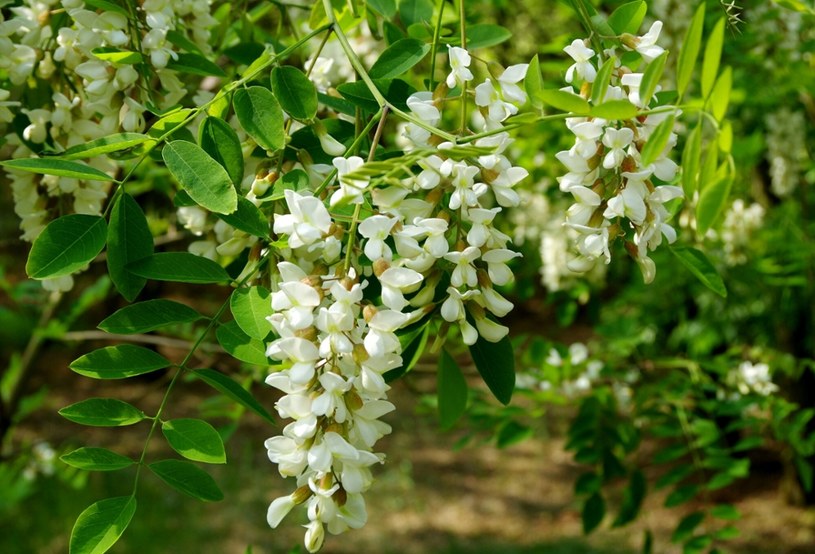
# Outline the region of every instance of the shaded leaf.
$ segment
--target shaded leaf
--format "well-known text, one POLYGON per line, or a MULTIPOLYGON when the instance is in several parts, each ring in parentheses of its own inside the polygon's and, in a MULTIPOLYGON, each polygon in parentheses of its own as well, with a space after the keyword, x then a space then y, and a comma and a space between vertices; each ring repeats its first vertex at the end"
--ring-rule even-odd
POLYGON ((515 384, 514 353, 508 337, 504 337, 501 341, 494 343, 487 341, 480 336, 474 345, 469 346, 475 365, 488 387, 498 400, 504 404, 508 404, 511 399, 515 384))
POLYGON ((439 359, 437 378, 438 404, 438 413, 440 425, 444 429, 450 428, 461 416, 466 408, 468 392, 467 384, 456 361, 448 354, 446 350, 442 350, 439 359))
POLYGON ((266 356, 266 346, 262 341, 251 337, 242 331, 238 324, 234 320, 219 326, 216 332, 216 337, 220 345, 231 355, 237 359, 252 364, 266 366, 271 365, 266 356))
POLYGON ((616 34, 620 35, 624 33, 636 34, 647 12, 647 7, 645 1, 640 0, 629 2, 620 6, 612 12, 608 19, 608 25, 613 29, 616 34))
POLYGON ((225 269, 215 262, 206 258, 187 252, 165 252, 158 253, 128 265, 127 269, 136 275, 155 280, 181 282, 199 284, 229 282, 230 278, 225 269))
POLYGON ((424 43, 416 39, 406 38, 398 41, 386 48, 369 70, 369 74, 371 78, 376 79, 393 78, 402 75, 422 60, 430 50, 430 45, 424 43))
POLYGON ((236 382, 227 376, 212 369, 197 369, 192 372, 213 388, 255 413, 270 423, 274 423, 274 419, 250 393, 236 382))
POLYGON ((679 259, 686 268, 692 273, 706 286, 714 292, 723 297, 727 297, 727 291, 721 277, 713 265, 701 251, 690 247, 672 247, 671 250, 679 259))
POLYGON ((254 236, 265 238, 269 236, 269 220, 254 203, 242 196, 237 196, 237 208, 233 213, 227 214, 215 214, 217 217, 235 228, 254 236))
POLYGON ((136 463, 129 458, 112 451, 105 448, 93 447, 83 447, 60 456, 60 460, 69 465, 76 468, 88 471, 113 471, 126 468, 136 463))
POLYGON ((240 141, 234 129, 225 121, 219 117, 208 116, 202 123, 199 130, 199 142, 202 149, 225 169, 232 183, 239 186, 242 181, 244 174, 244 165, 243 154, 240 141))
POLYGON ((202 76, 210 76, 225 77, 226 75, 220 67, 205 57, 194 53, 179 53, 177 59, 170 59, 166 68, 180 72, 202 76))
POLYGON ((589 497, 584 503, 582 510, 582 521, 584 534, 588 534, 598 527, 602 521, 605 515, 605 501, 600 493, 596 492, 589 497))
POLYGON ((11 160, 0 161, 0 165, 12 169, 47 175, 52 175, 77 179, 81 179, 97 181, 116 181, 105 173, 95 168, 79 162, 51 157, 44 158, 23 158, 11 160))
POLYGON ((131 302, 136 298, 146 282, 145 278, 133 274, 125 268, 130 263, 151 256, 153 252, 153 238, 148 226, 146 218, 139 205, 128 193, 122 193, 113 206, 111 213, 107 236, 107 265, 109 274, 116 288, 123 297, 131 302))
POLYGON ((274 68, 271 74, 271 84, 273 92, 283 110, 296 120, 309 120, 315 117, 318 109, 317 90, 312 82, 308 79, 304 73, 294 66, 279 66, 274 68))
POLYGON ((107 233, 107 226, 103 217, 83 214, 70 214, 51 221, 34 241, 26 265, 26 272, 31 278, 42 279, 68 275, 88 265, 104 249, 107 233))
POLYGON ((205 471, 190 462, 179 460, 169 459, 152 463, 148 466, 152 472, 169 485, 177 490, 195 498, 205 501, 221 501, 224 496, 214 479, 205 471))
POLYGON ((203 318, 196 310, 180 303, 164 299, 154 299, 127 306, 115 312, 100 323, 98 328, 109 333, 124 334, 134 334, 150 332, 156 329, 176 324, 193 322, 203 318))

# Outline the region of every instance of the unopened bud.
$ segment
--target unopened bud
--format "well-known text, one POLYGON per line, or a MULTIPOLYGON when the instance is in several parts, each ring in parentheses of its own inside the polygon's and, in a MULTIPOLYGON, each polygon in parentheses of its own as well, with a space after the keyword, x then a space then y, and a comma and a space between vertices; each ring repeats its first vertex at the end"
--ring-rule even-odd
POLYGON ((318 338, 318 330, 313 326, 311 326, 306 328, 297 330, 293 333, 296 337, 305 339, 312 342, 316 342, 318 338))
POLYGON ((585 80, 581 86, 580 92, 580 96, 584 98, 584 99, 588 99, 591 95, 591 93, 592 83, 590 83, 586 81, 585 80))
POLYGON ((362 399, 355 391, 351 390, 345 394, 345 402, 347 407, 352 411, 356 411, 362 408, 364 404, 362 399))
POLYGON ((637 164, 633 157, 627 155, 624 159, 621 165, 622 172, 636 172, 637 168, 637 164))
POLYGON ((347 492, 341 487, 337 490, 336 490, 332 496, 332 498, 337 505, 337 506, 342 507, 346 504, 347 500, 347 492))
MULTIPOLYGON (((345 432, 341 424, 334 422, 333 422, 325 428, 325 432, 333 432, 338 434, 341 435, 345 432)), ((330 488, 330 486, 326 488, 330 488)))
POLYGON ((640 39, 628 33, 624 33, 620 38, 621 42, 628 48, 633 50, 637 48, 640 39))
POLYGON ((492 282, 486 270, 482 268, 477 268, 477 275, 479 286, 483 288, 487 288, 492 286, 492 282))
POLYGON ((369 355, 363 344, 355 344, 353 348, 353 355, 354 361, 359 364, 363 363, 369 359, 369 355))
POLYGON ((319 481, 319 485, 321 489, 326 490, 330 489, 333 485, 333 476, 329 473, 324 474, 319 481))

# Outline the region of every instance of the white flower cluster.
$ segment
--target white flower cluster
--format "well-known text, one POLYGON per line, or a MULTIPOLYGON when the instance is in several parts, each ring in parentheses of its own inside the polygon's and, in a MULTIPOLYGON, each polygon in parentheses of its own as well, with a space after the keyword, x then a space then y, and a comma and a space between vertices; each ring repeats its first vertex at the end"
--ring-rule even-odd
MULTIPOLYGON (((138 9, 137 16, 145 22, 138 34, 129 34, 134 28, 123 11, 95 11, 80 0, 25 0, 18 6, 7 9, 11 17, 4 20, 0 12, 0 69, 8 74, 7 89, 0 88, 0 131, 10 148, 9 157, 24 158, 46 150, 59 152, 76 145, 121 131, 141 132, 145 125, 144 113, 149 102, 163 109, 172 106, 188 93, 176 71, 165 68, 169 59, 178 55, 168 40, 168 33, 187 30, 199 48, 208 52, 209 27, 215 22, 210 13, 210 0, 146 0, 138 9), (19 134, 9 126, 13 119, 10 107, 18 107, 28 121, 19 134), (142 52, 148 65, 136 66, 134 62, 142 52), (128 61, 110 55, 134 56, 128 61), (49 93, 33 95, 32 90, 49 93)), ((99 214, 108 194, 109 183, 33 174, 9 170, 8 175, 11 181, 16 213, 21 219, 22 239, 33 242, 49 220, 49 198, 71 195, 75 213, 99 214)), ((112 175, 117 166, 108 159, 94 159, 90 165, 112 175)), ((69 278, 57 286, 71 286, 69 278)))
POLYGON ((765 115, 767 152, 766 157, 770 165, 770 182, 772 193, 780 198, 785 198, 791 195, 797 188, 802 179, 803 166, 807 163, 809 157, 806 146, 807 142, 806 115, 800 111, 794 111, 785 107, 765 115))
POLYGON ((765 210, 761 204, 755 203, 748 205, 741 199, 736 199, 727 211, 719 231, 710 230, 707 234, 713 238, 717 237, 721 240, 724 251, 724 261, 731 266, 739 265, 747 262, 747 253, 750 240, 755 232, 763 226, 765 210))
POLYGON ((765 363, 754 363, 750 361, 744 361, 735 369, 729 371, 726 377, 726 381, 728 385, 738 390, 740 394, 745 395, 753 393, 763 396, 768 396, 778 391, 778 386, 772 382, 772 378, 769 366, 765 363))
MULTIPOLYGON (((456 154, 456 145, 439 141, 434 134, 413 122, 405 130, 416 152, 431 145, 436 149, 417 161, 421 170, 401 180, 377 180, 360 156, 334 158, 339 180, 327 203, 309 192, 285 190, 285 213, 275 215, 273 231, 287 242, 274 271, 271 323, 278 338, 268 345, 267 356, 281 362, 281 370, 271 374, 266 382, 285 394, 275 405, 280 416, 292 420, 279 435, 266 441, 269 456, 284 477, 296 477, 297 490, 272 502, 268 512, 268 523, 275 528, 296 504, 307 505, 306 548, 312 553, 322 546, 326 529, 333 534, 364 525, 367 518, 363 494, 372 484, 371 468, 385 457, 372 451, 376 441, 392 429, 379 419, 395 408, 386 398, 385 373, 402 365, 401 344, 395 332, 435 312, 447 322, 458 324, 466 344, 474 344, 479 336, 495 343, 509 331, 489 316, 504 317, 513 306, 492 287, 508 283, 513 277, 507 263, 519 254, 508 249, 509 238, 494 227, 492 221, 502 208, 519 203, 513 186, 527 175, 525 170, 513 166, 503 153, 511 141, 506 133, 498 133, 475 143, 491 151, 470 161, 456 154), (362 208, 374 212, 357 220, 362 208), (356 214, 349 223, 348 206, 356 214), (488 208, 487 201, 499 204, 488 208)), ((418 92, 406 101, 413 115, 431 128, 441 121, 440 105, 430 92, 418 92)), ((454 78, 472 79, 468 55, 461 49, 450 49, 454 78)), ((494 89, 503 100, 505 92, 494 89)))
MULTIPOLYGON (((678 167, 668 156, 676 143, 676 135, 672 132, 664 149, 652 163, 644 165, 641 158, 642 149, 659 125, 672 114, 668 113, 656 113, 623 121, 607 120, 595 117, 574 117, 566 120, 567 126, 576 138, 572 148, 558 153, 557 157, 569 172, 558 179, 561 190, 572 194, 576 202, 568 209, 566 225, 580 233, 576 244, 577 256, 568 261, 571 270, 582 273, 593 268, 601 260, 609 264, 611 256, 609 246, 614 239, 633 233, 625 246, 639 264, 646 282, 653 281, 656 267, 647 253, 660 245, 664 237, 669 242, 676 240, 676 232, 668 222, 670 215, 664 204, 683 195, 680 187, 664 184, 674 181, 678 167)), ((575 62, 567 71, 566 80, 578 87, 578 92, 570 85, 562 90, 587 97, 597 74, 595 59, 600 63, 602 59, 581 40, 576 40, 564 49, 575 62)), ((640 109, 648 109, 654 99, 642 97, 640 91, 643 72, 634 73, 626 66, 618 65, 614 68, 609 85, 598 101, 626 100, 640 109)), ((663 53, 663 49, 656 44, 662 24, 656 21, 645 36, 628 38, 624 44, 639 53, 645 66, 663 53)), ((604 59, 620 56, 612 49, 602 52, 604 59)))

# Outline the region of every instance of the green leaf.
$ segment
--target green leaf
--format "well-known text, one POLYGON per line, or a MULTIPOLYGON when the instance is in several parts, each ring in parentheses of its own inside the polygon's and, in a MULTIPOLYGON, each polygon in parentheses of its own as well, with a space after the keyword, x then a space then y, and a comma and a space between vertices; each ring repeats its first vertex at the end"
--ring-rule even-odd
POLYGON ((720 63, 723 44, 725 23, 726 18, 722 16, 716 24, 708 39, 705 49, 702 68, 701 81, 701 85, 702 97, 706 99, 710 93, 714 84, 720 63))
POLYGON ((151 126, 147 133, 151 137, 158 139, 166 135, 171 131, 178 128, 183 124, 190 123, 187 119, 192 114, 192 110, 188 108, 179 108, 163 116, 151 126))
POLYGON ((214 427, 205 421, 198 419, 185 418, 166 421, 162 423, 162 431, 171 447, 177 452, 188 459, 206 463, 221 464, 226 463, 226 456, 224 446, 221 437, 214 427))
POLYGON ((106 499, 96 502, 83 511, 79 516, 72 530, 69 545, 69 554, 101 554, 105 552, 115 544, 128 526, 136 510, 137 504, 134 496, 125 496, 106 499))
POLYGON ((701 511, 695 511, 682 518, 676 528, 670 540, 675 543, 680 543, 690 538, 696 528, 705 519, 705 512, 701 511))
POLYGON ((672 113, 669 117, 662 121, 652 133, 645 144, 641 152, 641 163, 643 167, 647 166, 659 158, 665 149, 674 128, 675 118, 675 114, 672 113))
POLYGON ((167 68, 180 72, 202 76, 208 76, 225 77, 226 75, 222 69, 217 65, 203 56, 192 53, 179 53, 176 60, 171 59, 167 64, 167 68))
POLYGON ((583 473, 575 482, 574 489, 574 495, 591 494, 600 491, 602 484, 602 478, 596 473, 592 471, 583 473))
POLYGON ((272 315, 271 296, 270 291, 261 285, 248 288, 240 288, 235 290, 230 297, 230 308, 237 324, 248 336, 262 341, 270 333, 272 329, 267 317, 272 315))
POLYGON ((125 132, 110 135, 71 147, 59 155, 60 159, 68 160, 83 159, 125 150, 144 143, 148 141, 154 141, 151 137, 138 133, 129 133, 125 132))
POLYGON ((598 527, 605 515, 605 501, 600 493, 596 492, 589 497, 584 503, 582 511, 582 521, 584 534, 588 534, 598 527))
POLYGON ((68 275, 88 265, 101 251, 105 246, 107 226, 103 217, 83 214, 70 214, 51 221, 34 241, 26 265, 26 272, 31 278, 42 279, 68 275))
POLYGON ((371 8, 384 17, 389 19, 394 17, 397 12, 396 0, 366 0, 366 5, 371 8))
POLYGON ((227 122, 220 118, 209 116, 202 123, 199 130, 199 142, 202 149, 225 169, 232 183, 239 186, 242 181, 244 174, 244 163, 243 154, 239 138, 234 130, 227 122))
POLYGON ((176 140, 166 144, 162 151, 162 157, 170 172, 192 199, 201 206, 213 212, 227 214, 234 212, 237 207, 237 194, 229 175, 222 165, 196 144, 181 140, 176 140))
POLYGON ((620 6, 609 16, 608 21, 609 26, 613 29, 616 34, 620 35, 624 33, 635 34, 637 33, 647 11, 646 3, 641 0, 629 2, 620 6))
POLYGON ((720 519, 733 521, 741 518, 741 514, 737 508, 731 504, 721 504, 711 508, 710 513, 713 517, 720 519))
POLYGON ((430 45, 424 43, 416 39, 406 38, 398 41, 386 48, 369 70, 370 77, 375 79, 394 78, 402 75, 422 60, 430 50, 430 45))
POLYGON ((154 247, 152 235, 148 226, 146 218, 139 205, 129 194, 123 193, 116 201, 111 212, 107 238, 107 265, 109 274, 112 281, 121 295, 130 302, 134 300, 146 283, 146 279, 132 274, 125 268, 129 263, 143 259, 152 255, 154 247))
POLYGON ((269 220, 254 203, 242 196, 237 196, 237 208, 233 213, 227 214, 216 214, 217 217, 235 228, 254 236, 265 238, 269 238, 269 220))
POLYGON ((94 447, 83 447, 61 456, 60 460, 69 465, 76 468, 88 471, 113 471, 126 468, 136 463, 129 458, 104 448, 94 447))
POLYGON ((699 170, 701 162, 701 142, 702 138, 700 126, 696 126, 689 135, 682 155, 682 185, 685 197, 691 199, 698 187, 699 174, 699 170))
MULTIPOLYGON (((602 64, 592 85, 591 94, 591 101, 594 105, 603 102, 609 86, 611 78, 617 59, 615 56, 611 56, 602 64)), ((626 102, 630 104, 630 102, 617 100, 611 102, 626 102)))
POLYGON ((721 277, 713 265, 708 259, 702 251, 689 247, 672 247, 671 250, 679 259, 685 267, 699 279, 704 285, 717 294, 723 297, 727 297, 727 290, 721 277))
POLYGON ((534 430, 526 425, 523 425, 514 420, 508 420, 505 424, 501 425, 496 435, 496 446, 499 448, 505 448, 521 442, 530 438, 534 435, 534 430))
POLYGON ((576 114, 587 114, 591 111, 588 102, 583 98, 575 94, 564 91, 553 89, 545 89, 538 92, 538 97, 542 102, 565 112, 572 112, 576 114))
POLYGON ((268 151, 274 151, 282 149, 285 144, 285 137, 283 119, 283 114, 280 104, 271 91, 259 86, 254 86, 244 89, 240 89, 235 92, 233 99, 233 105, 239 121, 246 132, 263 148, 268 151))
POLYGON ((701 2, 695 13, 695 14, 686 34, 678 57, 677 74, 677 91, 680 97, 683 95, 690 81, 698 56, 700 50, 705 14, 705 2, 701 2))
POLYGON ((508 337, 504 337, 501 341, 494 343, 487 341, 480 336, 474 345, 470 346, 471 355, 478 371, 491 391, 499 401, 506 405, 510 402, 515 384, 514 352, 508 337))
POLYGON ((723 211, 728 199, 733 179, 728 175, 717 180, 712 184, 705 187, 702 191, 700 195, 696 210, 697 230, 700 236, 705 234, 709 228, 713 226, 723 211))
POLYGON ((169 30, 166 35, 166 39, 172 44, 179 47, 179 49, 193 53, 203 54, 203 53, 197 44, 187 38, 181 31, 175 30, 169 30))
POLYGON ((399 13, 400 19, 405 28, 417 23, 428 22, 432 19, 434 6, 431 0, 399 0, 399 13))
POLYGON ((611 100, 592 107, 591 112, 591 116, 609 120, 627 120, 636 117, 639 111, 637 107, 623 98, 618 100, 611 100))
POLYGON ((271 83, 272 89, 283 110, 295 119, 303 121, 313 119, 316 115, 318 109, 317 90, 313 83, 308 79, 304 73, 294 66, 280 66, 274 68, 271 74, 271 83))
POLYGON ((63 408, 58 412, 61 416, 71 421, 82 425, 106 427, 125 426, 137 423, 145 419, 146 415, 140 410, 128 403, 117 399, 105 398, 90 398, 63 408))
POLYGON ((98 59, 115 64, 137 64, 143 62, 143 57, 141 53, 112 47, 99 47, 91 50, 91 53, 98 59))
POLYGON ((538 55, 536 54, 532 59, 529 64, 524 82, 525 91, 533 107, 538 110, 542 110, 543 103, 538 94, 543 90, 543 82, 538 55))
POLYGON ((691 484, 677 487, 676 489, 669 494, 664 503, 664 506, 668 508, 674 507, 682 504, 692 499, 699 491, 699 486, 691 484))
MULTIPOLYGON (((367 86, 363 81, 358 81, 354 82, 349 82, 338 85, 337 89, 343 97, 356 106, 361 108, 370 112, 376 112, 379 106, 367 86)), ((379 91, 390 103, 401 109, 406 109, 406 98, 416 90, 404 80, 398 79, 376 79, 373 83, 379 91)))
POLYGON ((502 43, 512 38, 512 34, 507 28, 494 24, 479 23, 481 24, 467 25, 466 29, 467 43, 467 49, 471 51, 476 49, 494 46, 502 43))
POLYGON ((459 419, 466 409, 468 390, 466 382, 457 363, 446 350, 442 350, 439 360, 437 379, 438 403, 438 412, 440 424, 443 429, 449 429, 459 419))
POLYGON ((401 366, 385 372, 383 376, 386 382, 389 383, 403 376, 407 373, 417 364, 424 352, 430 332, 430 326, 425 323, 414 330, 399 336, 400 342, 402 346, 402 364, 401 366))
POLYGON ((76 179, 80 179, 109 182, 115 180, 107 174, 93 167, 74 161, 66 160, 50 157, 43 158, 24 158, 4 161, 0 161, 0 165, 14 170, 18 170, 47 175, 52 175, 76 179))
POLYGON ((725 116, 730 100, 730 95, 732 87, 732 68, 727 66, 716 81, 708 101, 712 114, 717 121, 721 122, 725 116))
POLYGON ((216 283, 223 283, 231 280, 225 269, 215 262, 206 258, 187 252, 167 252, 158 253, 128 265, 127 269, 136 275, 149 279, 199 284, 216 283))
POLYGON ((647 106, 650 102, 661 78, 663 74, 668 54, 667 50, 649 63, 643 74, 639 91, 640 98, 644 106, 647 106))
POLYGON ((154 299, 127 306, 117 311, 99 323, 98 328, 109 333, 122 334, 136 334, 149 332, 163 327, 196 321, 203 318, 196 310, 180 303, 164 299, 154 299))
POLYGON ((114 2, 110 2, 105 0, 85 0, 85 4, 90 7, 104 11, 109 11, 119 13, 127 17, 129 15, 126 9, 120 5, 114 2))
POLYGON ((122 344, 100 348, 78 358, 71 363, 69 367, 75 372, 88 377, 100 379, 115 379, 131 377, 170 367, 171 362, 156 352, 143 347, 127 344, 122 344))
POLYGON ((214 370, 205 368, 193 370, 193 373, 209 385, 215 389, 261 417, 270 423, 274 423, 274 419, 249 392, 232 379, 225 375, 214 370))
POLYGON ((251 337, 242 330, 234 320, 219 326, 216 332, 216 337, 220 345, 231 355, 237 359, 248 363, 263 366, 267 366, 271 365, 265 354, 266 348, 262 341, 251 337))
POLYGON ((627 524, 635 520, 639 512, 646 494, 647 484, 645 477, 642 471, 636 470, 631 475, 629 483, 624 491, 619 513, 613 524, 614 527, 619 527, 627 524))
POLYGON ((223 499, 224 495, 214 480, 208 473, 192 463, 181 460, 168 459, 148 464, 151 471, 166 483, 177 490, 195 498, 205 501, 219 501, 223 499))

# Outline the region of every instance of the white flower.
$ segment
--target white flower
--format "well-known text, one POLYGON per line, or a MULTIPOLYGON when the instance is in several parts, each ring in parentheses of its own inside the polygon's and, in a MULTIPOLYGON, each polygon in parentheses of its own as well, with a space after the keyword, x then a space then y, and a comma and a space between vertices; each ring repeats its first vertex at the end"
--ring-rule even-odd
POLYGON ((616 168, 621 164, 625 157, 624 149, 632 143, 634 137, 634 133, 630 128, 626 127, 619 129, 608 127, 605 131, 602 141, 605 146, 609 149, 603 160, 603 167, 607 169, 616 168))
POLYGON ((375 357, 398 351, 400 347, 399 341, 394 332, 402 327, 407 321, 407 315, 393 310, 379 310, 368 323, 369 330, 364 339, 364 346, 369 355, 375 357))
POLYGON ((565 78, 566 82, 572 83, 575 74, 586 82, 593 82, 596 77, 596 70, 590 61, 595 54, 594 51, 586 46, 583 40, 576 39, 569 45, 563 49, 576 63, 568 68, 565 78))
POLYGON ((310 245, 319 240, 330 231, 331 223, 331 218, 322 202, 317 198, 287 189, 284 192, 289 214, 275 214, 273 229, 275 233, 289 235, 289 246, 293 248, 310 245))
POLYGON ((364 160, 360 157, 356 156, 352 156, 348 158, 339 157, 334 159, 332 163, 338 171, 339 189, 332 194, 329 205, 333 206, 342 202, 349 202, 355 204, 363 203, 363 194, 368 185, 368 179, 348 179, 346 176, 364 166, 364 160))
POLYGON ((275 499, 270 505, 267 512, 267 521, 271 528, 276 528, 282 520, 291 510, 296 505, 292 494, 291 495, 280 497, 275 499))
POLYGON ((379 276, 379 280, 382 286, 382 291, 381 295, 383 304, 392 310, 398 312, 402 310, 408 303, 403 294, 413 292, 418 289, 423 279, 422 275, 416 271, 403 267, 390 267, 379 276))
POLYGON ((654 59, 661 55, 665 50, 656 44, 658 39, 663 25, 661 21, 655 21, 652 25, 647 33, 638 39, 636 39, 636 46, 635 50, 642 55, 646 62, 650 62, 654 59))
POLYGON ((478 279, 476 270, 472 263, 481 255, 480 249, 473 246, 469 246, 462 251, 455 251, 447 253, 443 258, 455 264, 451 277, 451 285, 454 287, 460 287, 466 283, 469 288, 475 288, 478 284, 478 279))
POLYGON ((525 78, 528 68, 528 64, 517 64, 508 67, 504 71, 498 78, 498 82, 501 88, 502 94, 507 101, 523 104, 527 99, 525 91, 517 84, 525 78))
POLYGON ((385 242, 398 219, 380 215, 376 215, 367 218, 359 224, 358 230, 360 234, 367 239, 364 249, 364 253, 370 260, 374 261, 383 258, 389 261, 393 258, 391 249, 385 242))
POLYGON ((475 102, 479 107, 488 107, 488 118, 496 122, 502 122, 510 116, 518 113, 518 107, 504 100, 498 90, 497 90, 489 79, 487 79, 481 84, 475 87, 475 102))
POLYGON ((488 272, 491 282, 498 285, 504 285, 508 283, 512 280, 513 276, 512 272, 506 264, 512 259, 521 256, 521 254, 508 249, 493 249, 483 254, 482 260, 488 264, 488 272))
POLYGON ((451 71, 446 79, 446 83, 449 88, 454 88, 457 84, 462 85, 473 79, 473 75, 469 68, 471 61, 470 55, 465 49, 458 47, 453 47, 448 45, 448 52, 451 71))

